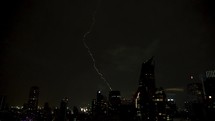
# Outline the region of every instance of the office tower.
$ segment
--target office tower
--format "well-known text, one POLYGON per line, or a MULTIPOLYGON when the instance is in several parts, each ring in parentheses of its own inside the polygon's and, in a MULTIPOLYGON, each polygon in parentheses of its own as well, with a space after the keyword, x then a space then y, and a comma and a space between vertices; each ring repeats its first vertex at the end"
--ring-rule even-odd
POLYGON ((68 98, 63 98, 61 101, 60 105, 60 109, 56 109, 55 112, 56 116, 55 114, 55 121, 67 121, 67 110, 68 102, 68 98))
POLYGON ((109 106, 108 110, 109 108, 108 115, 112 116, 111 117, 110 120, 117 121, 121 120, 120 119, 120 114, 121 102, 121 98, 120 91, 110 91, 109 94, 109 106))
POLYGON ((160 88, 156 90, 153 101, 154 101, 155 107, 155 112, 156 120, 159 121, 166 121, 167 117, 166 112, 166 108, 167 104, 166 95, 163 88, 160 88))
POLYGON ((120 118, 121 120, 119 121, 136 121, 136 109, 134 103, 133 104, 132 100, 123 98, 121 100, 120 113, 121 117, 120 118))
MULTIPOLYGON (((215 102, 215 70, 211 70, 213 71, 206 71, 204 81, 203 79, 204 90, 206 102, 207 100, 209 104, 210 102, 211 104, 215 102)), ((213 107, 212 104, 211 106, 213 107)))
POLYGON ((198 103, 203 102, 204 95, 203 94, 202 84, 200 83, 195 82, 197 83, 191 83, 187 85, 188 96, 189 100, 187 101, 198 103))
POLYGON ((175 116, 177 112, 176 99, 176 94, 174 93, 166 93, 166 102, 167 100, 166 105, 166 120, 169 121, 173 121, 173 117, 175 116))
POLYGON ((138 120, 155 120, 155 106, 153 100, 153 99, 155 92, 155 85, 154 68, 154 62, 153 57, 146 62, 142 64, 142 65, 139 82, 139 86, 137 91, 135 94, 134 98, 135 106, 137 110, 137 114, 138 120))
POLYGON ((98 92, 97 90, 96 100, 93 100, 92 104, 93 103, 92 107, 93 109, 91 110, 95 110, 91 113, 93 113, 93 119, 94 121, 98 121, 106 119, 106 118, 108 111, 108 105, 104 95, 103 95, 101 90, 99 90, 98 92))
POLYGON ((39 91, 39 87, 35 86, 34 86, 30 88, 29 98, 28 103, 28 109, 31 110, 37 110, 38 104, 39 91))
POLYGON ((46 121, 51 121, 52 119, 52 113, 51 115, 52 111, 51 108, 47 102, 45 104, 44 102, 44 107, 42 111, 43 115, 43 120, 46 121))
POLYGON ((91 103, 91 112, 94 117, 96 114, 96 99, 93 99, 91 103))
POLYGON ((96 104, 96 113, 99 114, 106 114, 107 112, 107 103, 105 98, 100 89, 98 92, 97 90, 96 104))
POLYGON ((121 102, 121 98, 120 91, 110 91, 109 94, 109 99, 110 107, 114 110, 118 110, 119 106, 120 108, 121 102))
POLYGON ((206 113, 205 106, 203 102, 202 89, 202 85, 199 83, 192 83, 187 85, 187 91, 188 95, 186 100, 188 100, 185 103, 185 109, 187 118, 191 120, 192 121, 202 121, 206 119, 206 113))
POLYGON ((214 116, 215 112, 215 70, 209 70, 211 71, 206 71, 203 75, 202 80, 204 96, 205 99, 206 109, 208 120, 211 119, 215 120, 214 116))
POLYGON ((149 98, 152 98, 153 94, 154 96, 155 90, 155 84, 154 69, 154 62, 153 58, 149 59, 148 61, 143 63, 142 65, 139 81, 139 86, 140 88, 144 88, 147 92, 149 96, 149 98))

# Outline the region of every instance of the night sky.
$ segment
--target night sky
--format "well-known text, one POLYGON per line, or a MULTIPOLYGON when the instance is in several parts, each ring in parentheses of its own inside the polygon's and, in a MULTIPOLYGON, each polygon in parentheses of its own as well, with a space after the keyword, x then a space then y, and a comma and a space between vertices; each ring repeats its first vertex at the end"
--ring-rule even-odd
MULTIPOLYGON (((120 90, 122 97, 131 98, 138 86, 138 81, 142 62, 154 56, 155 62, 155 70, 156 86, 166 88, 185 88, 188 83, 193 82, 189 79, 192 74, 196 82, 200 81, 198 77, 203 71, 214 69, 215 65, 215 12, 213 0, 9 0, 0 3, 1 13, 0 27, 1 31, 0 56, 0 95, 7 95, 8 102, 12 105, 21 105, 27 101, 30 87, 35 85, 40 87, 39 105, 41 105, 45 102, 49 102, 51 106, 58 106, 62 98, 68 97, 71 106, 82 106, 91 103, 91 99, 95 98, 97 90, 101 89, 106 95, 109 90, 107 86, 97 73, 93 67, 92 60, 83 44, 83 36, 89 30, 94 12, 96 11, 95 21, 95 25, 90 33, 86 38, 86 42, 94 56, 98 68, 114 90, 120 90)), ((183 92, 178 92, 178 102, 181 104, 185 97, 183 92)))

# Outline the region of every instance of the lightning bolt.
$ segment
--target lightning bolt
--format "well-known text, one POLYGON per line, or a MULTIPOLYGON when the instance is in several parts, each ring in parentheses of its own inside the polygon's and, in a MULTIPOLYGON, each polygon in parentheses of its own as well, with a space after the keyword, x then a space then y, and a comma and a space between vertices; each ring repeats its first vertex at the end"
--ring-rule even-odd
POLYGON ((88 30, 83 36, 82 42, 83 42, 85 48, 86 48, 89 55, 90 56, 93 63, 93 67, 102 80, 104 81, 110 90, 111 92, 112 90, 112 89, 110 85, 106 79, 105 79, 103 75, 100 71, 96 64, 96 61, 92 52, 91 51, 91 50, 87 44, 86 41, 87 36, 91 33, 95 25, 96 20, 96 16, 98 8, 98 4, 97 7, 93 14, 92 15, 92 22, 88 30))

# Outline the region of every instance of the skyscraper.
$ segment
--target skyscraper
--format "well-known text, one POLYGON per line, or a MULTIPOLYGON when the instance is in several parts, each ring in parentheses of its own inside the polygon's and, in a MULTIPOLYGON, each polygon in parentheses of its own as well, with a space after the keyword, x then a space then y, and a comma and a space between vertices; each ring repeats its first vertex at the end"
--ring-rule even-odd
POLYGON ((206 71, 204 75, 203 76, 203 81, 202 79, 203 83, 201 84, 205 85, 203 87, 205 98, 206 107, 207 115, 208 119, 215 119, 214 117, 215 111, 215 70, 209 70, 211 71, 206 71))
POLYGON ((120 91, 110 91, 109 96, 109 101, 110 105, 113 109, 118 108, 119 108, 119 107, 121 103, 121 98, 120 91))
POLYGON ((154 69, 154 63, 153 56, 152 58, 148 60, 149 61, 143 63, 142 65, 139 81, 139 86, 140 88, 144 88, 144 90, 146 90, 150 97, 150 99, 155 92, 155 84, 154 69))
POLYGON ((166 115, 167 117, 166 112, 166 103, 167 105, 166 99, 166 95, 163 88, 158 88, 160 89, 157 89, 155 93, 154 97, 153 101, 154 100, 155 107, 155 111, 156 119, 158 121, 166 121, 166 115))
POLYGON ((203 93, 202 84, 200 83, 189 83, 187 86, 188 96, 189 100, 187 101, 196 102, 203 102, 203 96, 204 98, 203 93))
POLYGON ((35 86, 34 86, 30 88, 29 96, 28 105, 28 109, 31 110, 37 110, 38 104, 39 91, 39 87, 35 86))
POLYGON ((121 120, 120 119, 120 112, 121 102, 121 98, 120 91, 110 91, 109 94, 109 108, 108 115, 111 116, 110 120, 117 121, 121 120))
POLYGON ((153 100, 153 99, 155 92, 156 88, 155 87, 154 67, 154 63, 153 56, 152 58, 148 60, 149 61, 143 63, 142 65, 139 82, 139 86, 134 98, 135 98, 135 106, 137 110, 137 116, 139 119, 140 120, 155 120, 155 106, 153 100))
POLYGON ((98 92, 97 90, 96 100, 93 100, 93 106, 92 104, 93 108, 92 106, 94 112, 92 112, 94 117, 93 118, 94 121, 100 121, 106 119, 105 117, 107 116, 107 112, 108 108, 107 102, 104 95, 102 93, 100 89, 98 92))

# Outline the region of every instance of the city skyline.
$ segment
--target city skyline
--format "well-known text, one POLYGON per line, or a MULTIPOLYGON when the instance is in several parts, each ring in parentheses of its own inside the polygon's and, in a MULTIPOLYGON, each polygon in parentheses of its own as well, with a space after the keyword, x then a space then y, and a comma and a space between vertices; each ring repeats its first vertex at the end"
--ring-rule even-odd
MULTIPOLYGON (((164 88, 160 86, 161 87, 156 87, 156 89, 162 88, 167 95, 175 95, 173 96, 174 97, 170 96, 175 102, 178 108, 181 109, 185 108, 184 105, 185 102, 189 100, 186 99, 188 94, 187 86, 188 85, 193 83, 197 83, 201 84, 203 83, 201 79, 209 78, 211 77, 215 77, 214 75, 215 75, 214 70, 209 70, 199 75, 199 79, 197 79, 192 76, 191 75, 189 83, 185 86, 187 87, 184 88, 164 88), (182 100, 180 96, 177 95, 183 94, 181 95, 183 99, 182 100)), ((42 106, 46 103, 54 104, 51 102, 45 101, 41 102, 40 99, 41 98, 39 93, 42 93, 37 85, 32 85, 30 89, 30 93, 29 92, 25 92, 30 94, 27 96, 26 94, 26 100, 20 104, 13 104, 7 103, 11 101, 7 99, 8 95, 1 95, 5 97, 5 100, 7 104, 13 107, 16 106, 22 107, 30 101, 30 105, 33 100, 37 101, 36 107, 44 107, 42 106), (36 92, 37 92, 36 97, 31 95, 36 92), (36 90, 38 91, 33 91, 36 90)), ((140 72, 139 78, 137 82, 137 89, 135 89, 135 93, 129 97, 124 97, 124 95, 119 96, 124 100, 133 100, 133 99, 137 92, 138 88, 139 87, 143 84, 146 85, 141 81, 145 81, 148 79, 142 77, 149 72, 145 71, 141 71, 144 69, 144 70, 149 68, 148 67, 143 65, 145 65, 145 62, 151 64, 151 63, 155 63, 153 59, 155 58, 153 57, 142 63, 142 65, 140 72), (148 68, 143 68, 146 67, 148 68), (139 86, 138 85, 139 83, 139 86)), ((55 102, 59 103, 62 99, 67 98, 68 100, 67 104, 68 102, 70 108, 74 106, 83 107, 89 106, 92 99, 96 97, 95 96, 91 98, 88 102, 86 101, 81 105, 76 105, 71 103, 72 101, 71 99, 72 97, 67 96, 64 97, 59 97, 57 101, 55 102)), ((106 100, 108 97, 108 93, 110 93, 112 91, 119 91, 119 92, 121 91, 116 89, 114 90, 105 91, 100 89, 101 90, 97 90, 97 92, 102 93, 102 94, 106 100)), ((147 83, 151 83, 155 85, 156 85, 156 81, 154 77, 147 83)), ((49 105, 52 106, 54 109, 54 107, 58 107, 60 106, 59 104, 55 105, 49 105)), ((76 98, 77 97, 73 97, 74 98, 72 99, 76 98)), ((199 98, 201 98, 200 96, 199 98)), ((153 71, 154 73, 154 70, 153 71)))
MULTIPOLYGON (((4 19, 1 20, 1 54, 0 95, 7 95, 9 103, 16 105, 27 101, 28 97, 29 88, 35 85, 40 87, 39 103, 49 102, 53 106, 58 105, 62 98, 69 97, 71 105, 84 105, 90 102, 94 96, 96 91, 101 89, 108 93, 109 89, 104 82, 96 72, 93 66, 92 60, 82 42, 84 34, 89 30, 95 10, 97 11, 95 17, 95 24, 91 31, 86 38, 86 42, 93 53, 97 66, 114 90, 120 90, 122 96, 129 98, 135 93, 137 86, 142 63, 154 55, 155 59, 155 77, 156 87, 171 88, 186 88, 192 75, 199 82, 199 75, 208 70, 213 70, 215 66, 214 47, 215 43, 214 10, 213 6, 215 2, 208 0, 175 0, 177 1, 166 0, 165 2, 157 0, 151 1, 128 0, 111 2, 112 1, 86 1, 82 0, 76 1, 69 1, 65 0, 61 1, 25 1, 27 0, 17 1, 13 0, 12 4, 5 1, 1 10, 4 19)), ((182 99, 185 96, 179 94, 182 99)))

